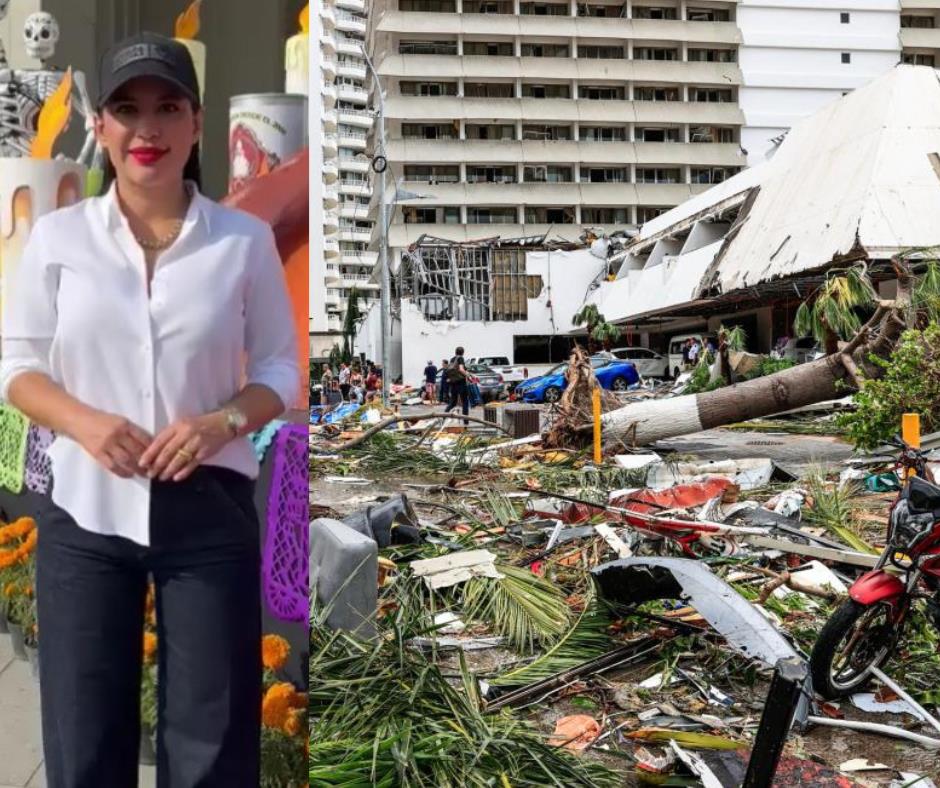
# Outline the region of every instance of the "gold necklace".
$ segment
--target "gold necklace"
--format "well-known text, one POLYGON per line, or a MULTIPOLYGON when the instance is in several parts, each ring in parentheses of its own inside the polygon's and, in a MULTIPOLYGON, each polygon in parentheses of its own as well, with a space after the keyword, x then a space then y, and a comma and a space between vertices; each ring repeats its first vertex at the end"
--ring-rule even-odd
POLYGON ((154 240, 145 239, 135 233, 134 236, 138 244, 144 249, 151 251, 160 251, 165 249, 171 245, 177 239, 181 232, 184 223, 184 219, 176 219, 171 230, 162 237, 154 240))

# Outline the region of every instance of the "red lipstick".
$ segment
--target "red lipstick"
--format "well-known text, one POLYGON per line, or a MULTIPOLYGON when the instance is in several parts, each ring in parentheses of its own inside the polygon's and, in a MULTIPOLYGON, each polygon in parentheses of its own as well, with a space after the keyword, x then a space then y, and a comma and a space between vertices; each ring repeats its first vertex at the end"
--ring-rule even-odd
POLYGON ((129 150, 130 155, 140 164, 147 166, 154 164, 169 152, 169 149, 145 146, 134 148, 129 150))

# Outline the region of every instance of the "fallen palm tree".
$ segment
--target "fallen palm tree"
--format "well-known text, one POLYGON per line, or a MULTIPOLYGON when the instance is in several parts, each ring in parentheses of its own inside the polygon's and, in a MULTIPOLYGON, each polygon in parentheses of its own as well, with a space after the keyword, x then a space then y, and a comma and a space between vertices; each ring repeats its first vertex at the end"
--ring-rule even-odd
MULTIPOLYGON (((657 441, 765 416, 844 396, 848 391, 860 389, 862 377, 878 378, 883 370, 871 357, 888 360, 903 331, 912 324, 912 275, 906 263, 896 259, 893 263, 898 282, 897 298, 878 301, 873 315, 848 342, 835 352, 822 358, 769 375, 711 391, 668 399, 642 401, 607 411, 601 418, 604 443, 620 443, 632 446, 646 445, 657 441)), ((552 446, 584 445, 590 438, 592 423, 585 415, 590 413, 590 385, 584 384, 576 388, 569 383, 568 393, 576 400, 563 409, 545 440, 552 446)), ((568 374, 583 374, 583 361, 575 353, 568 374)))

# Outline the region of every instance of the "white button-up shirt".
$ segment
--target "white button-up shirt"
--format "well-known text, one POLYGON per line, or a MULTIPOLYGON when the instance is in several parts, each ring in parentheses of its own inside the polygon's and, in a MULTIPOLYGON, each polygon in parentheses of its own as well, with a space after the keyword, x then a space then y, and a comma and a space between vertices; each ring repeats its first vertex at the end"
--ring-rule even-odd
MULTIPOLYGON (((26 371, 43 372, 86 405, 125 417, 155 436, 174 421, 216 411, 248 383, 268 385, 287 406, 298 396, 300 382, 291 307, 282 266, 269 225, 251 215, 213 203, 195 190, 178 239, 157 258, 148 299, 145 255, 134 238, 113 188, 105 195, 41 217, 33 229, 14 277, 13 289, 2 318, 2 361, 0 365, 0 396, 6 399, 12 379, 26 371)), ((88 531, 123 536, 143 545, 150 545, 150 480, 143 475, 124 480, 103 467, 74 440, 60 434, 49 449, 54 477, 53 500, 88 531)), ((227 467, 256 479, 260 468, 250 441, 244 437, 231 441, 205 463, 227 467)))

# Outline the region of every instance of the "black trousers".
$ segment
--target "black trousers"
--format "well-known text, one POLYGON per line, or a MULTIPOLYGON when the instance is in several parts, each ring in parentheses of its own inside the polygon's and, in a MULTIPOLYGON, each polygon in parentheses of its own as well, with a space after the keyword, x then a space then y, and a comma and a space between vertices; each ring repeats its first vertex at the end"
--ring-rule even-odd
POLYGON ((469 392, 467 382, 448 382, 449 398, 449 403, 444 412, 449 412, 457 406, 458 398, 460 401, 463 415, 467 415, 469 411, 469 392))
POLYGON ((66 512, 50 502, 40 515, 36 586, 40 647, 39 651, 43 744, 48 788, 132 788, 137 787, 144 613, 148 576, 152 574, 156 591, 158 671, 157 786, 168 788, 258 788, 260 776, 261 634, 259 529, 253 501, 254 482, 232 470, 202 466, 185 482, 152 483, 151 546, 144 547, 122 537, 96 534, 80 528, 66 512))

